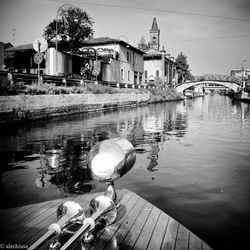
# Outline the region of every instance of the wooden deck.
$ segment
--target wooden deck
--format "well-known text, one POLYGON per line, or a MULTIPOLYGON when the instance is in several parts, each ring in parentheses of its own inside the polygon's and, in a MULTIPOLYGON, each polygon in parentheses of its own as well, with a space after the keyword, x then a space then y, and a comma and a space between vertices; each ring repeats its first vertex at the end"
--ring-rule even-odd
MULTIPOLYGON (((182 225, 156 207, 151 204, 136 194, 126 189, 117 190, 118 198, 121 204, 118 209, 118 215, 116 221, 107 228, 99 232, 95 241, 91 249, 146 249, 152 250, 163 249, 185 249, 189 250, 194 249, 207 250, 211 249, 208 245, 182 225)), ((1 225, 0 234, 1 239, 0 244, 20 246, 16 249, 24 248, 29 246, 44 234, 51 223, 56 222, 56 211, 58 207, 63 201, 73 199, 61 199, 5 210, 0 210, 0 221, 1 225)), ((79 202, 87 210, 89 202, 96 194, 81 195, 73 200, 79 202)), ((47 249, 46 243, 41 249, 47 249)), ((75 249, 81 249, 79 244, 75 249)), ((91 248, 87 247, 82 249, 89 249, 91 248)))

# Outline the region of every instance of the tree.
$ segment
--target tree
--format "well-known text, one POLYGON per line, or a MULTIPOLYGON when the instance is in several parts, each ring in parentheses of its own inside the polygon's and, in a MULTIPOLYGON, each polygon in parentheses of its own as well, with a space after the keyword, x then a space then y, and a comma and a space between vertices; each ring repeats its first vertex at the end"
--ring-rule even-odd
POLYGON ((149 47, 146 43, 145 37, 143 35, 139 43, 138 44, 138 48, 143 51, 147 51, 149 48, 149 47))
POLYGON ((43 37, 49 41, 56 38, 56 21, 57 23, 57 34, 58 34, 57 38, 60 42, 62 46, 66 48, 70 48, 71 52, 75 51, 84 44, 87 38, 92 37, 94 32, 92 28, 94 22, 90 16, 84 11, 79 8, 75 7, 71 7, 67 9, 62 9, 59 14, 59 17, 57 21, 55 20, 52 21, 45 27, 43 37))
POLYGON ((177 56, 176 60, 178 76, 178 81, 179 83, 184 81, 187 80, 192 80, 193 78, 192 74, 190 73, 189 66, 187 59, 187 55, 186 57, 182 52, 177 56))
POLYGON ((186 75, 186 80, 194 81, 195 80, 195 76, 192 75, 190 71, 191 70, 189 70, 186 75))

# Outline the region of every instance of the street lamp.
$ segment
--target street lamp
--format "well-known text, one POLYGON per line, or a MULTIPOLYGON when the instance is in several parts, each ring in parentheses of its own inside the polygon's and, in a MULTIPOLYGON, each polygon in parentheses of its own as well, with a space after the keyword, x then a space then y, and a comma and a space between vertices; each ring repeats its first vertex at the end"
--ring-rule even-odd
POLYGON ((245 73, 244 62, 247 62, 247 60, 243 60, 241 63, 241 71, 242 71, 241 75, 241 79, 243 91, 244 91, 245 87, 245 80, 244 82, 245 73))
POLYGON ((57 40, 58 32, 58 16, 60 12, 63 7, 68 6, 73 7, 73 5, 71 4, 67 4, 67 3, 62 5, 58 8, 56 16, 56 76, 58 73, 58 38, 57 40))

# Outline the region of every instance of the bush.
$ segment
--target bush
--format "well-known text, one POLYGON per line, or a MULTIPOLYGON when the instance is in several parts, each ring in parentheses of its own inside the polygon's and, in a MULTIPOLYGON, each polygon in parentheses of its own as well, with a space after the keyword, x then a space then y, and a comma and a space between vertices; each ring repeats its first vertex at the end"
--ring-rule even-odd
POLYGON ((22 82, 19 82, 15 84, 9 84, 11 83, 7 80, 3 80, 0 85, 0 95, 18 95, 20 93, 24 93, 26 89, 26 85, 22 82))
POLYGON ((112 94, 117 93, 120 91, 117 89, 113 88, 109 86, 100 85, 94 84, 87 84, 87 92, 89 92, 95 94, 112 94))
POLYGON ((181 93, 177 93, 175 89, 171 88, 161 89, 162 88, 157 88, 155 89, 149 89, 149 90, 153 95, 157 97, 157 100, 176 100, 183 99, 183 95, 181 93))
POLYGON ((27 85, 26 92, 27 94, 34 95, 42 95, 49 94, 50 90, 50 87, 49 89, 47 85, 40 84, 42 85, 34 84, 33 84, 28 86, 27 85))
MULTIPOLYGON (((28 85, 24 84, 23 82, 19 82, 12 85, 9 84, 5 81, 1 81, 0 86, 0 95, 16 95, 20 94, 33 95, 48 95, 71 94, 83 94, 87 93, 98 94, 104 94, 127 93, 139 93, 146 92, 149 90, 139 89, 120 89, 93 83, 84 83, 83 85, 70 87, 68 86, 56 86, 56 84, 48 83, 41 84, 35 83, 28 85)), ((158 91, 161 92, 163 91, 158 91)))

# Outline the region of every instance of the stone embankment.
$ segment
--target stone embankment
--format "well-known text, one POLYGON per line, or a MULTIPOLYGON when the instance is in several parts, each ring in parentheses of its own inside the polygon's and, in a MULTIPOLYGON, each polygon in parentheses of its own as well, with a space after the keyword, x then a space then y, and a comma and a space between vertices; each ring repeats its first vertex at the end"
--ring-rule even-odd
POLYGON ((54 95, 27 95, 5 96, 0 96, 0 124, 6 124, 16 122, 39 119, 82 113, 106 111, 124 107, 133 107, 146 104, 150 101, 150 93, 133 93, 125 94, 122 93, 118 94, 102 94, 98 95, 90 94, 76 94, 54 95))

